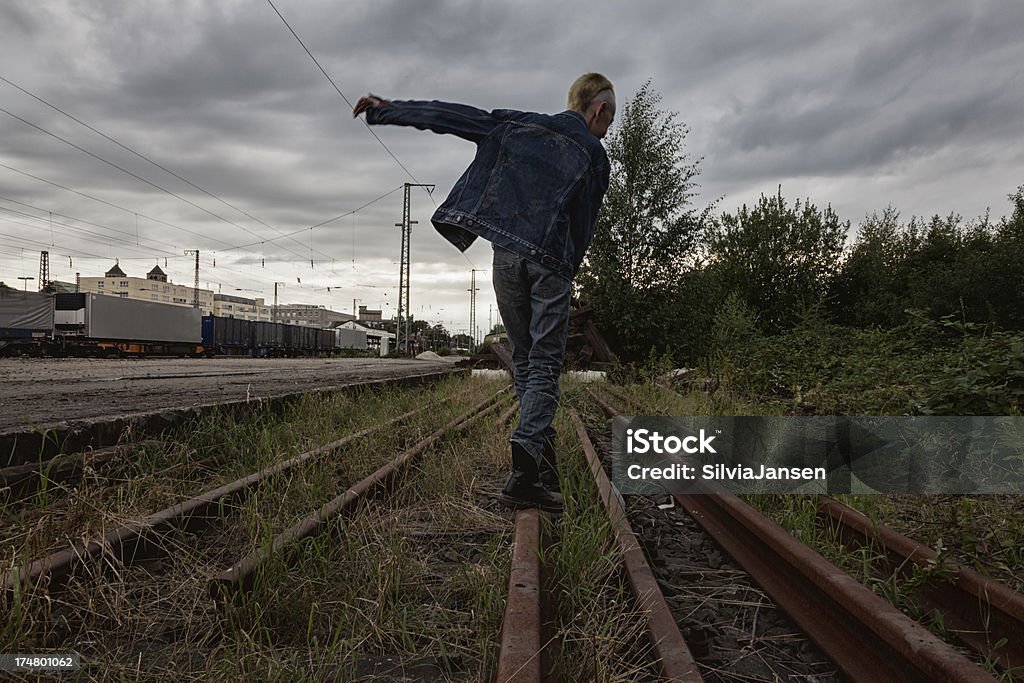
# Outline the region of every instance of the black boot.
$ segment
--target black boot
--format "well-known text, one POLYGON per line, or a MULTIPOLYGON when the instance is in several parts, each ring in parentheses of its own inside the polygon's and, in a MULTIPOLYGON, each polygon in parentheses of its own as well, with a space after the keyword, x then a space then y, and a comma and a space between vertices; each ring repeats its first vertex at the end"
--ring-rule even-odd
POLYGON ((560 492, 560 483, 557 468, 557 454, 553 443, 545 438, 542 458, 539 467, 539 479, 542 485, 550 491, 560 492))
POLYGON ((561 496, 546 489, 539 480, 539 470, 538 463, 526 449, 516 442, 512 442, 511 447, 513 470, 501 494, 503 501, 517 508, 530 507, 538 507, 543 510, 553 512, 561 512, 563 508, 561 496))

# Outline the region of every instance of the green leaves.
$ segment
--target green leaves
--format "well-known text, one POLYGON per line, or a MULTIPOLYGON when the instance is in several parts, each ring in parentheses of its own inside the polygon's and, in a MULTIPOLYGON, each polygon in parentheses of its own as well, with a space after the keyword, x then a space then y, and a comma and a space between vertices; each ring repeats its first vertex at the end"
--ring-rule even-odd
POLYGON ((759 316, 765 331, 773 332, 793 326, 804 309, 823 303, 832 277, 838 268, 849 223, 842 223, 830 207, 820 210, 809 202, 803 203, 799 200, 791 207, 782 196, 780 186, 778 194, 771 197, 761 196, 758 204, 751 209, 744 205, 734 214, 725 213, 709 227, 708 240, 712 272, 724 291, 737 293, 759 316))
POLYGON ((609 187, 598 221, 596 233, 579 280, 582 296, 596 309, 600 328, 628 358, 642 359, 653 346, 663 352, 667 335, 678 328, 680 274, 692 265, 704 217, 691 206, 699 164, 682 151, 688 129, 676 120, 677 114, 657 109, 661 98, 648 80, 623 108, 606 141, 611 170, 609 187))

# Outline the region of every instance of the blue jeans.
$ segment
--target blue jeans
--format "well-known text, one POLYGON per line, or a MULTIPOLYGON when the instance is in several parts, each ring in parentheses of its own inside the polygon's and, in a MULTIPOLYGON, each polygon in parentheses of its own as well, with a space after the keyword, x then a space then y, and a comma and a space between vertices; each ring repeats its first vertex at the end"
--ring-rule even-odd
POLYGON ((551 426, 560 398, 559 378, 565 355, 571 296, 571 283, 555 272, 495 245, 493 262, 492 279, 498 306, 512 349, 515 387, 520 403, 520 421, 510 440, 521 444, 539 463, 546 439, 554 441, 555 431, 551 426))

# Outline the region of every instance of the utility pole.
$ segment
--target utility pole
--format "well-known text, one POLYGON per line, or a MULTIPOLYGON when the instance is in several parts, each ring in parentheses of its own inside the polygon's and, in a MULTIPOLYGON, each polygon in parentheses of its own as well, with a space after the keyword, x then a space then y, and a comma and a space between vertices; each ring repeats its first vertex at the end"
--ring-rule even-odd
POLYGON ((199 262, 200 254, 200 250, 184 250, 184 255, 188 256, 194 254, 195 258, 194 277, 194 285, 193 308, 200 308, 199 289, 199 273, 200 267, 199 262))
POLYGON ((36 278, 28 276, 17 276, 17 279, 24 281, 24 291, 28 292, 27 291, 27 285, 29 281, 32 281, 36 279, 36 278))
POLYGON ((471 339, 470 346, 470 354, 474 353, 476 344, 476 293, 478 289, 476 286, 476 269, 471 269, 470 305, 470 313, 469 330, 471 339))
POLYGON ((408 354, 410 306, 410 256, 411 226, 419 222, 411 220, 410 187, 428 187, 428 192, 432 192, 434 185, 417 183, 404 183, 403 217, 402 223, 396 223, 402 230, 400 265, 400 279, 398 295, 398 307, 396 333, 396 347, 408 354))
POLYGON ((48 251, 44 250, 40 252, 39 281, 39 291, 50 291, 49 261, 49 256, 48 251))
POLYGON ((273 317, 273 322, 278 322, 278 287, 284 287, 286 283, 282 282, 274 282, 274 294, 273 317))

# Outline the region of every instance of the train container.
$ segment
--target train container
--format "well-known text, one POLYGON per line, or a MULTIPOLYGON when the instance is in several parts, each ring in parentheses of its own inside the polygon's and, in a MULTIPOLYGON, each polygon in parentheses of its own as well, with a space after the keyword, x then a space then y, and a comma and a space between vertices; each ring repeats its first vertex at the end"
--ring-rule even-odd
POLYGON ((284 346, 284 333, 282 324, 260 321, 254 321, 252 325, 252 346, 255 356, 273 356, 280 355, 284 346))
POLYGON ((203 352, 201 314, 199 309, 97 294, 80 293, 67 295, 58 295, 55 300, 54 328, 64 350, 71 353, 98 353, 102 355, 195 355, 203 352))
POLYGON ((254 322, 249 320, 215 316, 203 316, 202 323, 202 340, 207 354, 215 353, 223 355, 250 355, 254 346, 254 322))
POLYGON ((86 336, 96 339, 112 339, 130 341, 173 342, 201 343, 201 310, 196 308, 117 297, 109 295, 86 294, 86 336))
POLYGON ((0 355, 12 355, 21 353, 44 354, 52 336, 54 326, 53 295, 44 293, 20 291, 4 287, 0 291, 0 355))
POLYGON ((335 339, 334 343, 337 348, 342 348, 364 350, 366 349, 366 332, 361 330, 357 330, 345 328, 335 328, 333 331, 335 335, 335 339))

